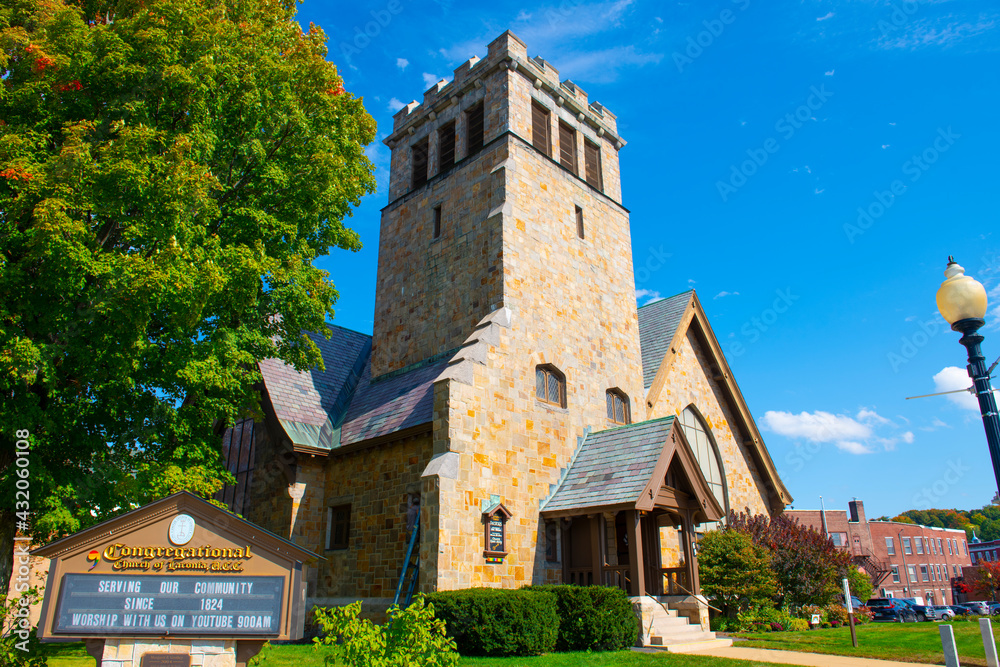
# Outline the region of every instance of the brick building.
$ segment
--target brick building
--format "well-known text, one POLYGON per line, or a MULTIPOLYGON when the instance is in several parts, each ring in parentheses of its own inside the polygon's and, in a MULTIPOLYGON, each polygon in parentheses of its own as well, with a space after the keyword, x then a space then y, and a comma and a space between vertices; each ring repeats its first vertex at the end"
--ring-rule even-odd
POLYGON ((978 565, 980 561, 997 562, 1000 558, 1000 540, 984 541, 978 540, 974 534, 972 542, 968 546, 972 565, 978 565))
POLYGON ((485 59, 471 59, 396 115, 386 143, 392 150, 389 202, 382 212, 373 336, 332 326, 329 339, 315 335, 326 369, 300 373, 275 361, 261 362, 263 419, 238 423, 225 434, 225 450, 238 483, 220 496, 248 519, 325 556, 309 573, 309 601, 328 605, 363 598, 373 606, 389 604, 400 576, 410 528, 419 520, 419 591, 570 581, 619 585, 634 595, 698 591, 694 536, 735 507, 774 515, 790 501, 694 291, 636 308, 628 210, 623 205, 617 154, 624 145, 614 115, 540 58, 529 58, 524 43, 507 31, 490 44, 485 59))
POLYGON ((854 562, 865 569, 876 584, 875 593, 882 596, 922 598, 927 604, 955 604, 954 582, 963 576, 963 568, 971 564, 970 551, 974 545, 966 545, 966 533, 960 529, 948 529, 888 521, 867 521, 862 501, 854 500, 849 503, 849 510, 787 510, 788 514, 796 518, 803 524, 827 533, 837 547, 850 551, 854 562))

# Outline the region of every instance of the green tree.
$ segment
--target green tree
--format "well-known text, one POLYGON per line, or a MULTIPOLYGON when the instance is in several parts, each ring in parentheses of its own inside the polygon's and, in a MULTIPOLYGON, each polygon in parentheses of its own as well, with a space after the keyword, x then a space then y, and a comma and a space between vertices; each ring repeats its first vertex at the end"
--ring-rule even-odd
POLYGON ((777 594, 777 581, 770 566, 771 555, 766 548, 755 543, 747 533, 729 529, 707 532, 700 542, 698 555, 699 575, 704 593, 722 604, 723 610, 727 617, 735 619, 740 612, 764 606, 771 606, 773 597, 777 594))
POLYGON ((0 482, 0 582, 7 587, 16 517, 40 539, 77 529, 182 487, 208 496, 229 478, 219 463, 219 433, 242 413, 256 413, 257 360, 274 356, 301 370, 321 362, 316 346, 303 331, 324 331, 338 292, 312 261, 334 248, 358 250, 360 238, 342 222, 376 184, 363 148, 374 139, 375 123, 326 59, 326 36, 314 25, 304 33, 294 19, 294 0, 9 0, 0 7, 0 482), (14 506, 15 447, 28 448, 30 503, 14 506))

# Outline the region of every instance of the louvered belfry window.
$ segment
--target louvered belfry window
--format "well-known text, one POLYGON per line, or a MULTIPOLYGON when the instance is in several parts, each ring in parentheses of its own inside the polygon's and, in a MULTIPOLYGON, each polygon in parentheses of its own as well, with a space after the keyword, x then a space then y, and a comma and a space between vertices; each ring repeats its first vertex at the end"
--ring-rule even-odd
POLYGON ((451 121, 438 130, 439 152, 439 162, 438 173, 444 172, 453 166, 455 161, 455 122, 451 121))
POLYGON ((607 411, 607 417, 609 420, 619 424, 631 424, 629 404, 628 400, 622 392, 613 389, 607 391, 606 395, 607 411))
POLYGON ((426 137, 411 146, 412 158, 412 176, 411 187, 414 188, 418 187, 426 182, 428 177, 428 139, 426 137))
POLYGON ((560 407, 565 407, 565 377, 556 369, 549 365, 541 365, 536 367, 536 397, 539 401, 560 407))
POLYGON ((577 172, 576 141, 576 133, 575 129, 560 120, 559 125, 560 163, 576 175, 577 172))
POLYGON ((532 143, 535 148, 547 155, 551 155, 550 118, 549 110, 540 104, 532 101, 532 143))
POLYGON ((585 170, 585 178, 588 184, 597 189, 603 191, 600 150, 599 146, 585 139, 584 144, 585 170))
POLYGON ((467 111, 466 136, 467 156, 471 156, 481 150, 484 145, 484 102, 480 102, 467 111))

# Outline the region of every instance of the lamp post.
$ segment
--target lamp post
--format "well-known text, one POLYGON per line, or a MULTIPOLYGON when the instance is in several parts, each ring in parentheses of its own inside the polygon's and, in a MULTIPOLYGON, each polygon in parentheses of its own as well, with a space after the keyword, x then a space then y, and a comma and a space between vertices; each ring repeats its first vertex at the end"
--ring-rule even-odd
POLYGON ((939 311, 952 329, 963 334, 959 342, 968 349, 968 372, 973 381, 981 412, 996 480, 1000 491, 1000 418, 980 344, 984 338, 976 332, 985 324, 984 318, 987 310, 987 298, 985 289, 981 283, 964 274, 964 269, 950 256, 945 273, 946 279, 938 290, 936 299, 939 311))

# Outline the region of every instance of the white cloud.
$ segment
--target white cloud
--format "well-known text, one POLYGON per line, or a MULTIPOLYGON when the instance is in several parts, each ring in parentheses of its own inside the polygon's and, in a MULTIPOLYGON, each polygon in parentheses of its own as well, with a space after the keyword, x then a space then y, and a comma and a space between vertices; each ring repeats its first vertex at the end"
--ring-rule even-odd
POLYGON ((814 190, 814 194, 820 194, 825 191, 825 188, 817 188, 814 190))
POLYGON ((892 145, 888 144, 882 144, 881 147, 884 150, 890 147, 892 145))
POLYGON ((823 411, 817 411, 812 413, 802 412, 797 415, 792 413, 780 411, 767 411, 764 416, 764 424, 771 430, 781 435, 792 438, 801 438, 822 443, 844 441, 851 439, 869 439, 874 435, 871 428, 846 415, 836 415, 823 411))
POLYGON ((430 88, 443 78, 433 74, 426 72, 422 74, 425 90, 430 88))
POLYGON ((687 282, 688 282, 689 285, 693 285, 697 283, 696 282, 694 279, 690 279, 690 277, 687 282))
POLYGON ((389 100, 388 106, 389 110, 394 113, 398 111, 406 105, 395 97, 394 97, 389 100))
POLYGON ((562 55, 554 64, 558 65, 560 76, 577 81, 599 83, 611 83, 617 80, 621 70, 633 66, 642 66, 659 63, 663 57, 663 53, 645 53, 637 51, 634 44, 596 51, 568 53, 562 55))
MULTIPOLYGON (((958 367, 946 367, 932 377, 938 392, 943 392, 966 389, 973 384, 966 370, 958 367)), ((947 399, 965 409, 980 412, 977 398, 973 394, 966 392, 947 394, 947 399)))
POLYGON ((724 290, 720 292, 712 298, 714 299, 725 298, 723 297, 739 295, 739 292, 729 292, 724 290))
POLYGON ((825 76, 833 76, 835 73, 835 69, 830 69, 832 70, 826 71, 824 72, 825 76))
POLYGON ((825 411, 803 412, 796 414, 780 411, 769 411, 764 414, 763 424, 768 430, 783 436, 794 439, 802 439, 821 444, 831 443, 841 450, 853 454, 868 454, 880 450, 893 451, 899 441, 912 444, 914 437, 913 432, 907 431, 897 435, 890 433, 887 438, 876 433, 876 429, 897 429, 896 424, 869 408, 861 408, 854 418, 845 414, 833 414, 825 411))
POLYGON ((824 21, 828 19, 833 17, 835 14, 834 12, 828 12, 827 14, 821 17, 817 17, 815 21, 824 21))
POLYGON ((870 410, 866 408, 861 408, 855 418, 862 423, 871 424, 892 424, 891 420, 885 418, 878 414, 874 410, 870 410))
POLYGON ((994 17, 989 19, 981 18, 974 22, 950 22, 943 26, 935 25, 936 21, 930 20, 921 21, 905 26, 905 33, 893 39, 881 39, 881 47, 888 49, 900 49, 915 50, 922 47, 932 47, 936 46, 947 47, 952 46, 966 39, 991 31, 997 25, 997 21, 994 17))
POLYGON ((643 304, 644 305, 662 300, 663 298, 658 291, 643 289, 636 289, 636 298, 637 300, 647 299, 643 304))
POLYGON ((396 65, 401 70, 405 70, 409 63, 408 59, 402 58, 397 58, 396 65))

